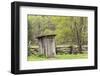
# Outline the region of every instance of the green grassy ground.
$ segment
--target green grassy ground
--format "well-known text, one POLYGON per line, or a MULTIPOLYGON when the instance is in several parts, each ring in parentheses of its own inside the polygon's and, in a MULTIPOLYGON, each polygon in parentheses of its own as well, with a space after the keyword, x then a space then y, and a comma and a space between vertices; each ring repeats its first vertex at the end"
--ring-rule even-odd
POLYGON ((34 55, 28 56, 28 59, 26 60, 31 61, 36 61, 45 60, 49 60, 62 59, 84 59, 88 58, 88 54, 86 53, 82 54, 75 54, 77 55, 73 54, 67 54, 59 55, 59 54, 54 57, 55 58, 49 58, 36 56, 34 55))

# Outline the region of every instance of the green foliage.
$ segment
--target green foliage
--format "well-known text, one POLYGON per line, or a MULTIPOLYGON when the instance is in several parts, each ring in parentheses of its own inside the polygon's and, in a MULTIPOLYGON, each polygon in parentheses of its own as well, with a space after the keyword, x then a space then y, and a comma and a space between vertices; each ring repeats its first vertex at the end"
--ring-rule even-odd
POLYGON ((49 29, 45 29, 43 34, 45 35, 49 34, 53 34, 54 32, 53 31, 49 29))
POLYGON ((42 54, 37 54, 36 56, 44 58, 42 57, 47 57, 42 54))
POLYGON ((38 45, 37 36, 42 35, 52 34, 56 34, 56 44, 59 45, 65 44, 65 45, 69 44, 69 45, 73 44, 78 45, 87 45, 87 38, 88 38, 87 34, 88 36, 87 29, 88 22, 87 19, 88 21, 87 17, 71 16, 44 16, 32 15, 28 15, 28 41, 32 43, 30 44, 37 45, 38 45))

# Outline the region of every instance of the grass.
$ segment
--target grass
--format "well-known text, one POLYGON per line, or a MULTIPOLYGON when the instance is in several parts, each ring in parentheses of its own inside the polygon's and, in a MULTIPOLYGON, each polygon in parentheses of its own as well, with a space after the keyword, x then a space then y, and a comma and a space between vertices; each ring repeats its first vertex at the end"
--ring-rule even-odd
POLYGON ((87 55, 88 54, 76 54, 78 55, 72 54, 73 55, 67 54, 68 55, 64 54, 62 55, 57 55, 56 58, 59 59, 81 59, 88 58, 87 55))
POLYGON ((46 56, 41 57, 34 55, 28 56, 28 61, 37 61, 46 60, 50 60, 63 59, 87 59, 88 58, 88 54, 86 53, 82 53, 84 54, 75 54, 77 55, 73 54, 61 54, 63 55, 57 54, 54 58, 50 58, 44 57, 46 56))

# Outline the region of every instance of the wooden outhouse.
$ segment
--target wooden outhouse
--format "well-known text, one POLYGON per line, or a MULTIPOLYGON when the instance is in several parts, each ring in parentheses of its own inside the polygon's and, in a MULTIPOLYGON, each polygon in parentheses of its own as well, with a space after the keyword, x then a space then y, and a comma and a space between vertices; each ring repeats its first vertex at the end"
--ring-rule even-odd
POLYGON ((53 34, 51 35, 46 35, 38 36, 37 39, 38 37, 39 46, 39 50, 40 54, 45 55, 47 57, 54 57, 56 54, 56 50, 55 46, 56 48, 55 41, 55 36, 57 35, 53 34))

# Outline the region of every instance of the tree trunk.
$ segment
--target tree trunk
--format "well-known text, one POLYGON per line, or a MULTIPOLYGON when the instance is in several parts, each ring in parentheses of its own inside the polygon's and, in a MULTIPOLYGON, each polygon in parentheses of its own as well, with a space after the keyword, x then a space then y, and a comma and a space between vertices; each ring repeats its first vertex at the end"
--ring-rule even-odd
POLYGON ((73 50, 73 46, 68 47, 70 48, 69 54, 72 54, 73 50))
POLYGON ((78 44, 79 49, 79 53, 82 53, 82 45, 80 40, 78 44))
POLYGON ((76 21, 75 23, 76 35, 78 47, 79 49, 79 53, 82 53, 82 49, 81 36, 81 30, 78 29, 76 21))

